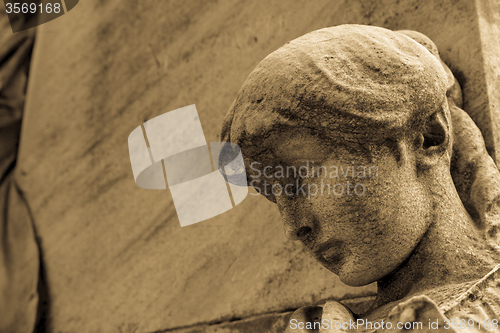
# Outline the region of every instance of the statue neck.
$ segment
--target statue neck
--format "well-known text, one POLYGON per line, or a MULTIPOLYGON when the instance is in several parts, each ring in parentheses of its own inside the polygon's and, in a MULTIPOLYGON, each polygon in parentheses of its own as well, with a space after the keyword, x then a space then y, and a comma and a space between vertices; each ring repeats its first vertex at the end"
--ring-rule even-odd
POLYGON ((445 182, 430 184, 428 188, 432 189, 431 197, 433 201, 434 213, 428 229, 411 254, 393 273, 378 281, 378 292, 376 301, 372 308, 378 308, 389 303, 402 300, 410 297, 425 294, 432 289, 451 284, 461 284, 466 288, 466 283, 480 279, 496 266, 500 261, 500 254, 487 244, 483 235, 483 231, 478 229, 463 206, 452 182, 451 177, 444 175, 445 182))

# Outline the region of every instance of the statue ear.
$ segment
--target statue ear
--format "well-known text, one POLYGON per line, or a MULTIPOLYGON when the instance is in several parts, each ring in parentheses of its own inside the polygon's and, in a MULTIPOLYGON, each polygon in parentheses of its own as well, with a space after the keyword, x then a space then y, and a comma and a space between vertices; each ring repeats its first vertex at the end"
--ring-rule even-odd
POLYGON ((419 133, 418 133, 415 141, 415 145, 417 156, 417 161, 420 167, 429 168, 436 164, 444 153, 448 150, 450 143, 450 123, 448 115, 446 113, 444 107, 441 110, 433 114, 427 118, 419 133))

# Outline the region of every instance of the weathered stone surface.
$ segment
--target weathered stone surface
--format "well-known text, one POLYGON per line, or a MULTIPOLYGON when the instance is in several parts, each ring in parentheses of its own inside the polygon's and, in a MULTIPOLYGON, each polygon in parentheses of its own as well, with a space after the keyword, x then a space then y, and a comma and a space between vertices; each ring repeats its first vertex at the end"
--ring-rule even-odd
POLYGON ((287 312, 283 313, 266 315, 227 323, 216 324, 198 325, 194 327, 176 330, 173 330, 174 333, 246 333, 283 333, 288 325, 288 322, 291 312, 287 312))
MULTIPOLYGON (((283 333, 290 324, 289 319, 293 312, 286 312, 282 313, 278 313, 262 315, 240 320, 236 320, 232 322, 198 325, 192 327, 169 331, 167 332, 182 333, 264 333, 283 333)), ((375 297, 360 297, 343 301, 343 304, 348 305, 351 309, 357 313, 361 313, 367 310, 369 306, 373 301, 375 297)))
POLYGON ((175 6, 162 2, 138 2, 125 6, 119 1, 107 2, 82 2, 73 10, 59 19, 41 26, 33 65, 17 176, 28 197, 41 238, 50 295, 49 327, 52 331, 81 332, 106 332, 133 327, 140 331, 152 331, 249 316, 311 304, 333 297, 339 299, 375 293, 374 286, 361 290, 343 287, 335 277, 315 263, 296 245, 285 240, 277 211, 263 199, 251 195, 234 210, 208 221, 180 229, 168 192, 142 190, 133 183, 126 140, 131 130, 147 119, 188 104, 196 103, 208 142, 216 141, 222 119, 244 78, 260 58, 289 39, 309 30, 316 14, 322 11, 327 2, 310 7, 311 18, 297 25, 299 2, 289 8, 277 6, 256 20, 257 13, 268 8, 268 4, 196 3, 175 6))
POLYGON ((296 245, 285 240, 277 210, 262 198, 250 196, 234 210, 208 221, 180 229, 168 192, 142 190, 134 185, 126 143, 129 132, 147 119, 189 104, 196 103, 207 141, 216 141, 222 119, 247 75, 261 59, 288 41, 316 29, 344 23, 374 24, 394 29, 413 29, 423 32, 436 42, 444 59, 459 78, 466 96, 465 109, 473 116, 485 135, 490 153, 496 151, 488 119, 482 121, 478 115, 490 109, 477 15, 473 1, 361 1, 277 2, 192 2, 136 1, 125 4, 119 0, 83 1, 69 13, 40 27, 32 69, 17 172, 16 176, 29 201, 40 237, 51 302, 47 324, 50 332, 158 331, 294 308, 332 298, 338 299, 374 294, 374 286, 359 290, 345 287, 331 274, 314 262, 296 245))
POLYGON ((497 92, 500 91, 500 43, 498 42, 500 34, 500 2, 489 0, 476 0, 476 7, 480 33, 480 37, 483 67, 484 73, 483 77, 488 103, 484 108, 484 112, 470 113, 473 117, 477 124, 481 118, 481 124, 488 124, 489 130, 485 128, 481 128, 487 142, 487 147, 491 155, 494 145, 495 159, 497 166, 500 166, 500 127, 500 94, 497 92))

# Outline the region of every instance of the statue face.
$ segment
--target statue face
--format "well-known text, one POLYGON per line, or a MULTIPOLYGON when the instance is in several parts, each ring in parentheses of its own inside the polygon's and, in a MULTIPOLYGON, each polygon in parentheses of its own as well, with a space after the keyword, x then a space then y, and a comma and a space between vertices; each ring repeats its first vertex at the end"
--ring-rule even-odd
POLYGON ((404 143, 383 145, 351 143, 341 140, 337 142, 321 138, 304 129, 290 129, 271 135, 265 142, 271 157, 267 158, 263 155, 259 162, 253 162, 251 169, 255 171, 249 178, 252 185, 257 185, 259 192, 278 205, 287 236, 292 239, 301 241, 316 259, 348 285, 357 286, 368 284, 386 276, 396 269, 412 252, 432 221, 431 208, 423 187, 417 176, 415 157, 410 146, 404 143), (262 186, 267 181, 269 186, 262 186))

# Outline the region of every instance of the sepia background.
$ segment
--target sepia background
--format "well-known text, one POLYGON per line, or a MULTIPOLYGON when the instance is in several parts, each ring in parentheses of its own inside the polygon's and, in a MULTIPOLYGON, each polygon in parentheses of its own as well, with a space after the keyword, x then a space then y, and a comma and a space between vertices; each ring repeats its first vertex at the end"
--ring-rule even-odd
MULTIPOLYGON (((292 311, 302 306, 316 304, 329 300, 341 300, 359 311, 367 306, 377 291, 375 285, 358 288, 348 287, 306 254, 299 244, 285 239, 277 208, 261 196, 250 195, 236 208, 204 222, 181 228, 168 190, 144 190, 134 183, 126 140, 130 132, 144 122, 166 112, 192 104, 196 105, 207 141, 217 141, 222 120, 245 78, 264 57, 288 41, 319 28, 348 23, 376 25, 392 29, 411 29, 424 33, 436 43, 443 58, 460 82, 464 95, 464 107, 482 130, 488 150, 498 164, 500 157, 498 131, 499 94, 500 6, 495 0, 459 0, 247 1, 85 0, 68 13, 37 28, 24 109, 18 157, 14 177, 29 206, 40 252, 44 309, 41 332, 282 332, 292 311)), ((2 26, 2 40, 13 34, 9 27, 2 26)))

